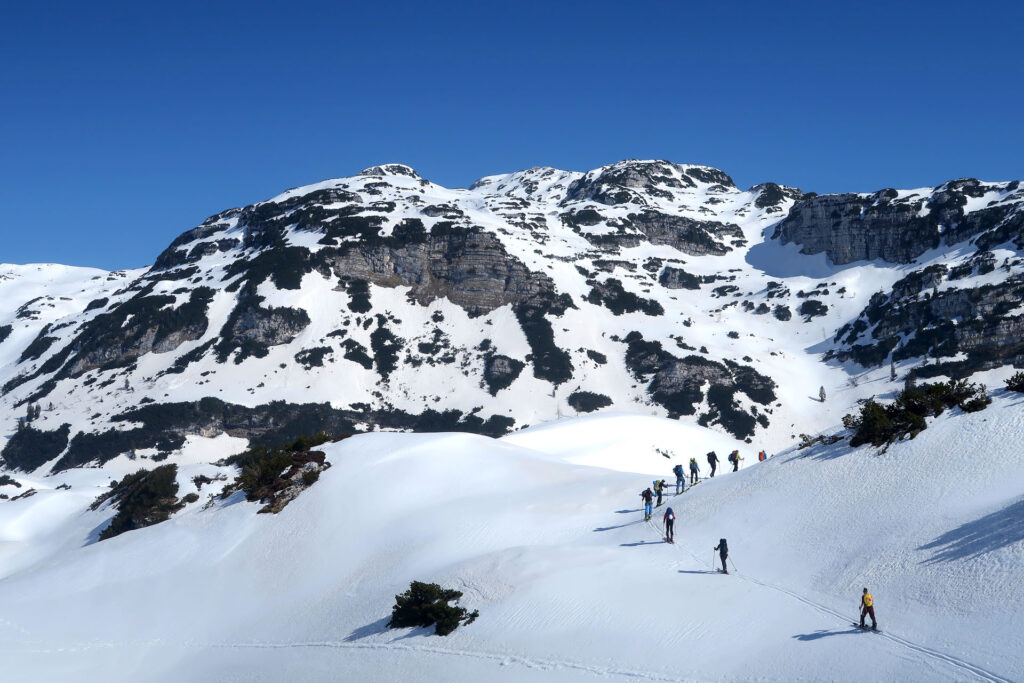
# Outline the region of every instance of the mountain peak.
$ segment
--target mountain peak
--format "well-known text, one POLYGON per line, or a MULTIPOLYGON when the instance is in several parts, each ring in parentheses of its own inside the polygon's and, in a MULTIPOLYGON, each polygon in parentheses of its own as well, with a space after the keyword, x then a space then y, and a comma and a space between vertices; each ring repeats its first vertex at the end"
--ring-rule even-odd
POLYGON ((403 164, 391 163, 390 164, 376 165, 363 170, 357 175, 362 176, 405 176, 417 179, 422 179, 420 175, 411 167, 403 164))
POLYGON ((638 202, 643 204, 642 193, 670 199, 677 192, 693 191, 703 187, 720 191, 736 190, 736 186, 730 176, 718 169, 706 166, 673 163, 665 160, 647 160, 627 159, 616 163, 591 170, 572 184, 566 196, 567 201, 589 200, 607 204, 638 202))

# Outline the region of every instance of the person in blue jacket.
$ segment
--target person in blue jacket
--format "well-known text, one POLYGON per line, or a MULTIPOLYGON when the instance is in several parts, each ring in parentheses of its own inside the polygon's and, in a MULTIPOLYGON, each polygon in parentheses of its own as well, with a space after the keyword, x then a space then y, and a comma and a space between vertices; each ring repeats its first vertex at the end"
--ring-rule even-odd
POLYGON ((684 489, 684 483, 685 477, 682 464, 676 464, 672 471, 676 478, 676 495, 680 494, 684 489))
POLYGON ((653 493, 649 487, 640 494, 644 505, 644 517, 645 521, 650 520, 652 515, 653 493))

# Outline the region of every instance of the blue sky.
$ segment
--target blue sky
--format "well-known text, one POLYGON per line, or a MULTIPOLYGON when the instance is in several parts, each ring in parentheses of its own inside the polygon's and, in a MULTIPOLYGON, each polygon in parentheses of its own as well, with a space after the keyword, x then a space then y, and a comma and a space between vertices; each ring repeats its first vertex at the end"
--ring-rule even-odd
POLYGON ((0 262, 55 262, 111 268, 146 266, 176 235, 221 210, 262 200, 289 187, 351 174, 376 163, 402 161, 437 183, 457 188, 483 176, 538 165, 584 170, 625 158, 659 158, 719 166, 744 187, 769 180, 821 192, 924 186, 967 175, 995 181, 1024 178, 1024 11, 1020 3, 644 2, 444 2, 36 3, 6 4, 0 31, 0 262))

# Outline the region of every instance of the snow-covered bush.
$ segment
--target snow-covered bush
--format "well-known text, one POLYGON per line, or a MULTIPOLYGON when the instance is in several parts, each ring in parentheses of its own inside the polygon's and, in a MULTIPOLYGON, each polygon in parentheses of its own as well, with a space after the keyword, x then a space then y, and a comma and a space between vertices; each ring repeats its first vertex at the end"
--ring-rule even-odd
POLYGON ((406 592, 396 596, 391 618, 387 624, 388 628, 421 627, 435 626, 435 633, 444 637, 455 630, 459 625, 472 623, 480 614, 476 609, 470 614, 466 608, 448 604, 452 602, 457 603, 464 593, 451 589, 446 589, 435 583, 428 583, 413 581, 406 592))
POLYGON ((1011 391, 1024 393, 1024 372, 1017 372, 1006 380, 1006 388, 1011 391))
POLYGON ((284 449, 275 449, 257 448, 229 459, 229 464, 239 465, 242 469, 238 482, 241 489, 245 492, 247 500, 252 501, 263 500, 273 494, 275 484, 282 474, 293 462, 292 452, 284 449))
POLYGON ((96 509, 107 500, 115 500, 118 505, 118 511, 108 527, 102 531, 98 539, 105 540, 125 532, 159 523, 166 520, 183 505, 176 498, 178 487, 176 480, 177 468, 176 464, 166 464, 151 470, 141 469, 134 473, 127 475, 121 480, 113 485, 112 489, 94 502, 92 508, 96 509))
POLYGON ((800 434, 800 441, 798 445, 798 449, 801 450, 808 448, 816 444, 831 445, 840 441, 842 437, 835 435, 830 435, 820 434, 816 435, 800 434))
MULTIPOLYGON (((245 492, 248 501, 259 501, 269 498, 285 484, 280 480, 287 469, 296 464, 296 453, 307 453, 313 448, 331 440, 330 435, 322 431, 314 435, 302 435, 286 446, 258 446, 242 453, 225 459, 224 464, 237 466, 242 470, 235 486, 226 488, 223 495, 228 495, 233 491, 239 489, 245 492)), ((314 479, 306 485, 312 485, 314 479)))
POLYGON ((947 408, 958 407, 965 412, 975 412, 983 409, 991 403, 984 386, 962 380, 951 380, 947 382, 928 383, 902 391, 893 403, 884 406, 873 400, 867 401, 862 407, 859 415, 846 415, 843 419, 843 426, 854 431, 850 441, 852 447, 868 443, 878 447, 908 436, 912 438, 927 427, 926 418, 938 416, 947 408))

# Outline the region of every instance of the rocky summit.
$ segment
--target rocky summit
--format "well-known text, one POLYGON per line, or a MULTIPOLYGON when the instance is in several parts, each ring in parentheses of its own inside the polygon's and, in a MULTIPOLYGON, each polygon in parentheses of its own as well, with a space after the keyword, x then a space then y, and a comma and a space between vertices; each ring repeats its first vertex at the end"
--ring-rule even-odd
POLYGON ((441 188, 400 163, 375 166, 356 175, 293 189, 261 203, 216 214, 174 240, 147 269, 111 272, 51 265, 0 265, 0 441, 5 469, 48 472, 116 459, 221 458, 255 444, 278 444, 319 430, 337 434, 367 430, 466 431, 498 435, 561 417, 601 410, 654 414, 711 427, 752 446, 778 447, 834 423, 860 399, 893 392, 911 377, 988 377, 1024 365, 1024 191, 1019 182, 950 181, 937 187, 822 196, 769 182, 742 190, 720 169, 658 161, 628 160, 583 173, 540 168, 482 178, 466 189, 441 188))

